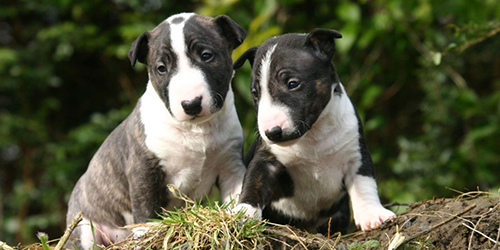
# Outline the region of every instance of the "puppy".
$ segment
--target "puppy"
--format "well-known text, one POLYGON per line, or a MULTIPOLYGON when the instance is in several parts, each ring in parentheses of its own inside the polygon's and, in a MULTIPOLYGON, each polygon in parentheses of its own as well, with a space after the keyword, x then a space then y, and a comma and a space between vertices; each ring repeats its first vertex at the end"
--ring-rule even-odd
POLYGON ((395 217, 394 213, 384 208, 379 201, 371 156, 366 146, 361 122, 340 81, 331 60, 335 50, 334 39, 342 37, 336 30, 316 29, 308 34, 288 34, 272 38, 261 45, 248 50, 234 63, 234 68, 240 68, 248 59, 253 67, 251 77, 251 90, 257 115, 259 135, 244 158, 247 169, 239 204, 234 210, 245 209, 247 214, 264 218, 276 223, 293 225, 303 229, 324 233, 338 231, 346 234, 350 219, 349 198, 352 202, 355 223, 365 232, 379 227, 385 220, 395 217))
POLYGON ((227 16, 211 18, 191 13, 183 13, 169 17, 152 30, 144 33, 133 43, 128 55, 133 67, 137 61, 146 64, 149 77, 146 91, 130 115, 109 135, 92 159, 85 174, 78 181, 71 195, 67 217, 68 226, 79 211, 83 211, 84 218, 73 233, 68 246, 84 249, 91 247, 95 239, 98 245, 107 245, 125 238, 131 231, 119 227, 131 224, 144 223, 149 218, 156 218, 161 209, 171 210, 175 207, 182 207, 184 202, 173 198, 166 185, 173 184, 189 197, 195 200, 203 199, 210 191, 215 182, 219 186, 223 203, 240 193, 242 180, 245 172, 242 156, 243 134, 235 109, 233 93, 230 85, 233 75, 231 53, 245 38, 247 32, 227 16), (93 223, 95 236, 89 225, 93 223))

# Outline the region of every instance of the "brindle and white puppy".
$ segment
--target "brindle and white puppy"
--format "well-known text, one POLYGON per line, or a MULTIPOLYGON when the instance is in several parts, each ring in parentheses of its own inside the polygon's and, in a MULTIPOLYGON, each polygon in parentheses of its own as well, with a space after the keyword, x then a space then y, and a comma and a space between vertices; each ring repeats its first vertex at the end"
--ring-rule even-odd
POLYGON ((211 18, 191 13, 184 13, 169 17, 154 29, 141 35, 133 44, 128 54, 133 67, 137 61, 146 64, 149 77, 146 91, 131 114, 109 135, 92 159, 86 172, 77 183, 71 195, 67 217, 68 225, 79 211, 83 211, 84 218, 73 233, 68 247, 75 246, 79 249, 90 249, 95 238, 89 224, 93 221, 96 243, 106 245, 125 238, 131 231, 119 227, 131 224, 144 223, 149 218, 155 218, 162 208, 168 210, 182 206, 184 202, 173 198, 166 185, 173 184, 194 201, 204 198, 216 182, 220 190, 223 203, 240 193, 245 169, 242 159, 243 132, 235 110, 233 93, 230 84, 233 74, 231 52, 241 44, 246 35, 245 30, 227 16, 211 18))
POLYGON ((349 196, 352 202, 355 223, 365 231, 377 228, 386 220, 395 216, 394 213, 384 208, 379 201, 371 157, 366 146, 361 122, 338 77, 331 60, 335 50, 334 38, 342 38, 336 30, 316 29, 308 34, 288 34, 272 38, 261 45, 246 52, 236 61, 234 67, 239 69, 248 58, 252 65, 251 86, 257 117, 259 135, 245 157, 247 168, 239 204, 235 210, 246 209, 249 215, 261 217, 277 223, 288 224, 312 231, 329 232, 339 231, 346 233, 350 218, 349 196))

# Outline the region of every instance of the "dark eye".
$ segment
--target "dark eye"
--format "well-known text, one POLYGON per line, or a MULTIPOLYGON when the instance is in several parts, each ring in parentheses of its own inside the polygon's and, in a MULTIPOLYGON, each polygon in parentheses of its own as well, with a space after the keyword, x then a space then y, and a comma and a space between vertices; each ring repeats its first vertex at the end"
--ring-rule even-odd
POLYGON ((165 65, 161 64, 160 63, 157 67, 157 71, 161 74, 163 74, 167 72, 167 69, 165 65))
POLYGON ((295 88, 299 87, 300 84, 301 83, 295 80, 290 80, 287 84, 288 89, 291 90, 295 89, 295 88))
POLYGON ((258 96, 258 91, 254 88, 252 88, 251 91, 252 96, 254 99, 258 99, 259 95, 258 96))
POLYGON ((201 60, 204 62, 208 61, 213 58, 213 54, 212 54, 208 52, 203 52, 201 55, 201 60))

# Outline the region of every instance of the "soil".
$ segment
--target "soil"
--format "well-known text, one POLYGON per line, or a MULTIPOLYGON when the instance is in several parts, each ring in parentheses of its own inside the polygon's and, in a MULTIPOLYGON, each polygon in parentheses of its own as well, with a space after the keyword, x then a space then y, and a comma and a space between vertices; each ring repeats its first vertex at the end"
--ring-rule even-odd
POLYGON ((454 199, 437 199, 419 202, 411 204, 406 211, 398 215, 396 219, 385 223, 377 230, 369 232, 357 232, 343 236, 335 235, 326 238, 321 235, 312 235, 289 228, 271 229, 283 232, 281 236, 274 237, 275 241, 272 248, 301 249, 394 249, 401 247, 398 249, 500 249, 500 208, 498 196, 493 197, 478 193, 474 194, 469 193, 454 199))
MULTIPOLYGON (((407 210, 399 214, 394 220, 386 222, 379 229, 368 232, 356 232, 346 235, 334 234, 328 237, 318 234, 311 234, 285 225, 266 225, 266 239, 263 245, 257 246, 257 249, 370 249, 500 249, 500 206, 498 194, 479 192, 462 194, 459 198, 449 199, 436 199, 418 202, 404 206, 397 204, 393 205, 407 210)), ((108 249, 135 249, 127 242, 123 242, 117 246, 113 246, 108 249)), ((41 249, 39 244, 26 247, 20 247, 15 249, 41 249)), ((162 244, 150 246, 153 249, 163 249, 162 244)), ((158 232, 152 234, 158 235, 158 232)))

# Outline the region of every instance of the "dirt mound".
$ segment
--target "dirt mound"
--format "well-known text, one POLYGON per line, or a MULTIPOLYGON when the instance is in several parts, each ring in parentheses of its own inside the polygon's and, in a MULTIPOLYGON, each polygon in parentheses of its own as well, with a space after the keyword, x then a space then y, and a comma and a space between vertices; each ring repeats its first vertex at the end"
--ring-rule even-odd
POLYGON ((499 247, 500 225, 500 210, 498 197, 493 198, 485 196, 473 197, 475 198, 441 199, 420 202, 412 204, 407 211, 399 215, 394 221, 384 224, 380 230, 366 233, 357 233, 350 235, 346 235, 343 239, 341 244, 346 245, 354 242, 363 243, 370 239, 377 239, 382 247, 389 247, 391 242, 401 241, 400 245, 406 244, 430 248, 451 249, 493 249, 499 247))
MULTIPOLYGON (((500 208, 498 195, 494 195, 481 192, 463 194, 459 198, 449 199, 437 199, 419 202, 409 205, 406 211, 398 215, 395 219, 384 224, 380 229, 369 232, 357 232, 342 236, 337 233, 328 237, 318 234, 310 234, 289 226, 266 223, 256 220, 245 221, 242 217, 235 217, 226 213, 227 208, 217 206, 191 206, 180 211, 172 212, 141 238, 132 238, 109 247, 106 249, 177 249, 230 249, 394 249, 398 248, 403 249, 500 249, 500 208)), ((36 249, 42 245, 38 244, 25 247, 17 247, 14 249, 36 249)), ((0 245, 0 249, 12 249, 5 245, 0 245)), ((64 244, 65 240, 58 242, 64 244)))
MULTIPOLYGON (((500 213, 499 198, 482 194, 472 196, 470 193, 455 199, 437 199, 419 202, 410 205, 408 209, 392 221, 385 223, 380 229, 370 232, 358 232, 342 236, 335 235, 329 238, 318 235, 308 235, 302 232, 296 231, 292 234, 290 228, 277 230, 272 228, 271 231, 284 232, 282 236, 272 236, 278 241, 286 242, 287 248, 297 247, 303 249, 388 249, 394 249, 398 247, 414 249, 496 249, 500 248, 499 238, 500 234, 500 213)), ((274 247, 280 245, 275 243, 274 247)), ((281 242, 282 246, 286 244, 281 242)))

